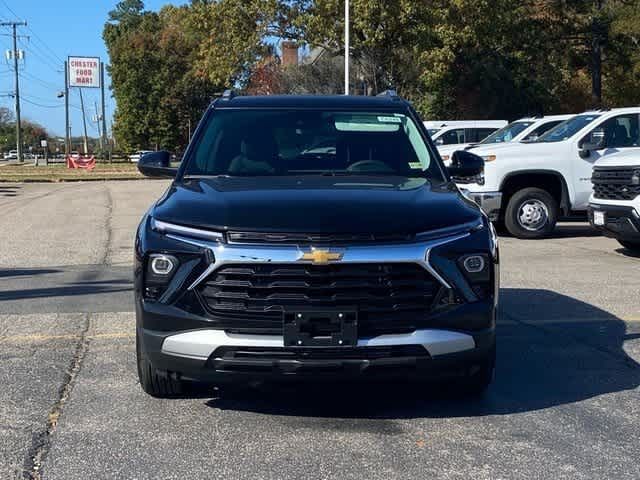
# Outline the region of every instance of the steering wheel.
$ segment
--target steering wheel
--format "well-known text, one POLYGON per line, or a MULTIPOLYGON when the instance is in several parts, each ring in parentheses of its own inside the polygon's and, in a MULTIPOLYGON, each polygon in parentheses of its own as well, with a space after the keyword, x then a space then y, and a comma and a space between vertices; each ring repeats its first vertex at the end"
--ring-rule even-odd
POLYGON ((379 172, 394 172, 394 170, 385 163, 381 161, 377 160, 363 160, 352 164, 347 169, 348 172, 372 172, 370 171, 379 172))

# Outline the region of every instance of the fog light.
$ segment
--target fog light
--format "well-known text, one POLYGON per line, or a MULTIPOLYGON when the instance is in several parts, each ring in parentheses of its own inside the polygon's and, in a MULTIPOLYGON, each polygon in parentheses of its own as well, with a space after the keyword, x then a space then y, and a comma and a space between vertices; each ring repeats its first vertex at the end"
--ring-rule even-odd
POLYGON ((153 273, 157 275, 164 276, 168 275, 172 272, 175 267, 174 261, 169 257, 165 255, 151 255, 151 269, 153 273))
POLYGON ((474 255, 465 258, 463 264, 466 271, 470 273, 478 273, 484 270, 485 266, 485 261, 483 257, 478 255, 474 255))

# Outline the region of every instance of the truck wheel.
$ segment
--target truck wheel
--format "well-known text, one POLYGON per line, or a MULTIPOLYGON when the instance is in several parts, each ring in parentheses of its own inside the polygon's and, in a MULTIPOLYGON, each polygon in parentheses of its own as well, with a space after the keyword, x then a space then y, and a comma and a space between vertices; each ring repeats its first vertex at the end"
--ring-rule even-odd
POLYGON ((622 240, 618 239, 618 242, 625 248, 629 250, 634 253, 640 253, 640 241, 634 241, 622 240))
POLYGON ((527 239, 533 239, 547 237, 554 229, 557 221, 558 211, 558 204, 554 198, 546 191, 538 188, 525 188, 515 193, 510 199, 507 205, 505 213, 505 225, 510 234, 518 238, 527 239))
POLYGON ((139 379, 142 389, 148 394, 157 398, 174 398, 183 394, 185 390, 185 382, 171 377, 171 376, 155 369, 145 354, 137 333, 136 338, 136 345, 137 367, 139 379))

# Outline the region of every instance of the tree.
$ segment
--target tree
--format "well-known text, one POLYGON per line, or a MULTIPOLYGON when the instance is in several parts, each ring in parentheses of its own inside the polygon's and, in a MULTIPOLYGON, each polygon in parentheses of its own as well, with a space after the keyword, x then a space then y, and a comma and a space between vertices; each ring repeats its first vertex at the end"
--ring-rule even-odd
POLYGON ((175 151, 182 150, 188 142, 189 124, 194 125, 216 93, 235 85, 244 86, 250 71, 257 61, 269 53, 266 37, 278 12, 279 3, 274 0, 261 0, 249 3, 242 0, 193 1, 190 5, 180 7, 166 6, 158 13, 145 11, 143 3, 136 0, 128 0, 119 3, 110 15, 103 34, 109 52, 113 94, 117 103, 114 131, 119 143, 126 149, 149 148, 164 148, 175 151))
POLYGON ((344 87, 343 81, 344 75, 344 61, 342 57, 326 55, 322 55, 314 63, 306 63, 296 66, 290 66, 280 71, 278 79, 278 85, 280 89, 280 93, 293 94, 339 94, 343 93, 344 87))
MULTIPOLYGON (((351 0, 351 8, 354 13, 351 27, 352 45, 350 54, 355 66, 353 82, 364 82, 369 93, 374 94, 391 87, 395 88, 409 96, 415 89, 418 72, 414 69, 415 45, 422 32, 422 26, 429 13, 424 1, 402 0, 391 0, 383 2, 368 0, 351 0)), ((344 55, 344 0, 303 0, 295 2, 290 11, 292 25, 296 26, 296 37, 309 45, 322 47, 331 55, 344 55)))

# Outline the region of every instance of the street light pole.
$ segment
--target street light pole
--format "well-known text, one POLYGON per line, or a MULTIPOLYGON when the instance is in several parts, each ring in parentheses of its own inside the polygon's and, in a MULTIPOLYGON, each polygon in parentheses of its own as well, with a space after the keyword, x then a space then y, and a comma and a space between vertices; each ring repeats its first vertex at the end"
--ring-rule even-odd
POLYGON ((345 66, 344 89, 345 95, 349 95, 349 80, 350 74, 349 70, 350 66, 350 9, 349 0, 345 0, 345 66))

